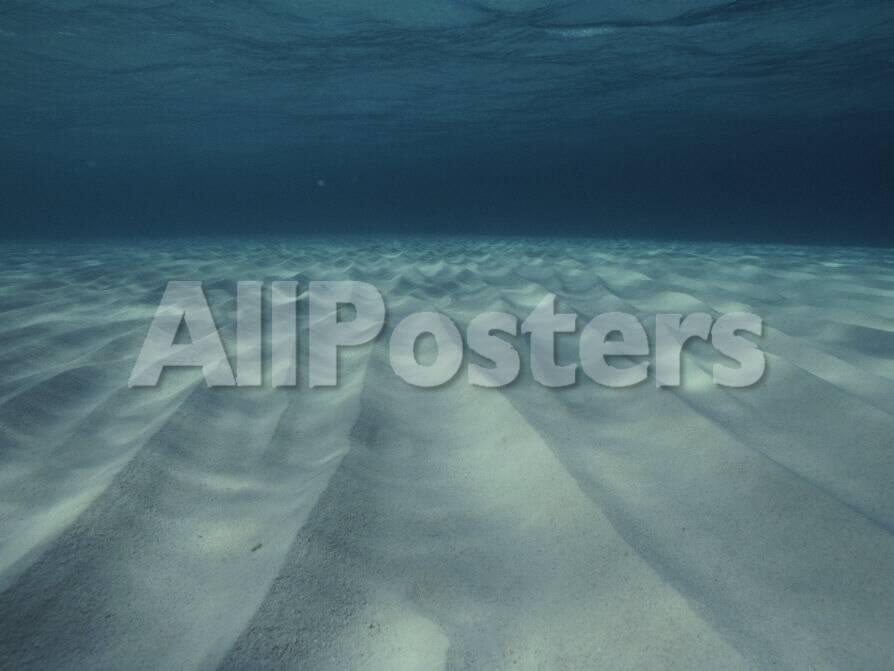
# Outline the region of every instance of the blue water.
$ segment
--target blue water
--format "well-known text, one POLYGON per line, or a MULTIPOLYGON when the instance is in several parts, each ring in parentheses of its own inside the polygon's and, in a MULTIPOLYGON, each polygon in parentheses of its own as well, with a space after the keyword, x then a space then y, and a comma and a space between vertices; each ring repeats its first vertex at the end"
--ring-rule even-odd
MULTIPOLYGON (((893 669, 894 527, 894 0, 0 0, 0 670, 337 669, 893 669), (550 341, 521 327, 490 336, 518 352, 518 376, 498 389, 467 384, 486 356, 467 346, 451 381, 424 390, 405 381, 416 343, 392 356, 402 318, 438 311, 470 346, 478 316, 496 312, 520 325, 553 301, 573 323, 550 341), (310 297, 311 282, 365 281, 381 294, 387 317, 378 338, 336 352, 340 385, 312 386, 327 317, 366 324, 362 306, 310 297), (591 378, 592 318, 621 311, 639 327, 630 355, 608 357, 652 377, 619 390, 591 378), (749 312, 743 343, 760 364, 749 388, 720 386, 716 372, 731 355, 697 327, 667 328, 677 316, 702 324, 749 312), (159 348, 151 334, 173 280, 201 282, 213 323, 204 334, 187 320, 159 348), (215 341, 214 360, 162 373, 159 387, 129 386, 143 358, 215 341), (580 383, 556 388, 540 384, 532 352, 549 354, 580 383), (230 367, 247 386, 208 388, 204 371, 230 367), (658 342, 680 353, 681 386, 657 372, 671 361, 658 342), (263 283, 246 309, 237 281, 263 283), (259 360, 262 385, 248 387, 259 360)), ((435 354, 424 332, 419 359, 435 354)))
POLYGON ((889 245, 894 190, 894 4, 888 0, 738 0, 544 1, 532 0, 313 0, 214 0, 198 2, 47 0, 6 0, 0 8, 0 226, 3 237, 239 233, 427 233, 566 235, 889 245))

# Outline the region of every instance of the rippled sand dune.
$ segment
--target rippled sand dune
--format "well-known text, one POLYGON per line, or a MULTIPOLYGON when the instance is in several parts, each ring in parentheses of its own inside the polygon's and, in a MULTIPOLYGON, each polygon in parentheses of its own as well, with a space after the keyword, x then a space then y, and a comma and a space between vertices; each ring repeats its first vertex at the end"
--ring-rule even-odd
MULTIPOLYGON (((417 239, 246 240, 6 244, 0 252, 0 669, 580 669, 894 669, 894 252, 874 250, 585 241, 417 239), (701 342, 687 348, 682 388, 658 390, 652 381, 624 391, 600 387, 581 376, 572 389, 548 389, 534 383, 525 367, 518 382, 499 390, 470 387, 462 373, 445 387, 424 391, 407 385, 389 368, 387 332, 401 316, 419 310, 440 310, 462 325, 484 310, 511 312, 523 319, 548 292, 584 320, 606 311, 634 312, 647 326, 655 312, 753 312, 764 318, 768 374, 752 389, 725 389, 710 382, 715 353, 701 342), (159 388, 129 389, 126 383, 167 280, 201 280, 226 341, 232 349, 236 280, 364 280, 384 293, 390 316, 384 333, 371 345, 345 349, 338 388, 308 390, 304 349, 296 388, 208 389, 197 370, 167 371, 159 388)), ((561 358, 577 361, 575 339, 560 343, 561 358)))

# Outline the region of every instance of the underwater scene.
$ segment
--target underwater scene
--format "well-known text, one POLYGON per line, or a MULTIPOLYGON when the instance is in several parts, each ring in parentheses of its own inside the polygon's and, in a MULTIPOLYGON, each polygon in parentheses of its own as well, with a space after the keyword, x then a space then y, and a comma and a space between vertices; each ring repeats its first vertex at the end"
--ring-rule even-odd
POLYGON ((0 20, 0 670, 574 671, 655 669, 894 669, 894 3, 888 0, 85 0, 3 0, 0 20))

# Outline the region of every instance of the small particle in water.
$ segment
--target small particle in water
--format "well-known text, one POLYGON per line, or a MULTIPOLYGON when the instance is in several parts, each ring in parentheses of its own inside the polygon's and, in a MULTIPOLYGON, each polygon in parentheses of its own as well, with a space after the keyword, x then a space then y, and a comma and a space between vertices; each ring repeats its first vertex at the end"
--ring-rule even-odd
POLYGON ((326 185, 326 180, 322 178, 321 178, 316 181, 316 185, 321 188, 325 187, 326 185))
POLYGON ((89 159, 86 164, 88 168, 93 169, 97 168, 97 161, 93 159, 89 159))
POLYGON ((252 554, 258 550, 262 547, 262 544, 260 543, 256 545, 251 549, 252 554))

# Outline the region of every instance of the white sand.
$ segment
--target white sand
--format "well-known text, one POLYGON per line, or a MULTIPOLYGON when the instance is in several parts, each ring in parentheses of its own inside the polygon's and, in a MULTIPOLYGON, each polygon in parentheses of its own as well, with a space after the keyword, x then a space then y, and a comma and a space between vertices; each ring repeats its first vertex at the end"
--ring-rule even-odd
MULTIPOLYGON (((0 669, 37 669, 576 669, 894 669, 894 251, 579 241, 258 241, 220 240, 93 245, 29 244, 0 246, 0 669), (635 312, 647 325, 653 312, 750 310, 765 318, 768 374, 754 389, 721 389, 710 382, 713 351, 695 342, 687 351, 683 388, 659 390, 650 382, 628 390, 603 389, 584 379, 574 388, 550 391, 526 375, 502 391, 471 388, 462 375, 441 389, 423 391, 404 384, 388 366, 386 339, 344 352, 341 385, 335 389, 207 389, 197 371, 168 371, 158 389, 127 389, 128 377, 167 279, 201 279, 230 343, 236 280, 368 280, 386 295, 391 325, 413 310, 440 310, 462 324, 484 310, 510 311, 523 319, 548 291, 584 318, 614 309, 635 312)), ((566 361, 576 360, 572 341, 559 347, 566 361)))

